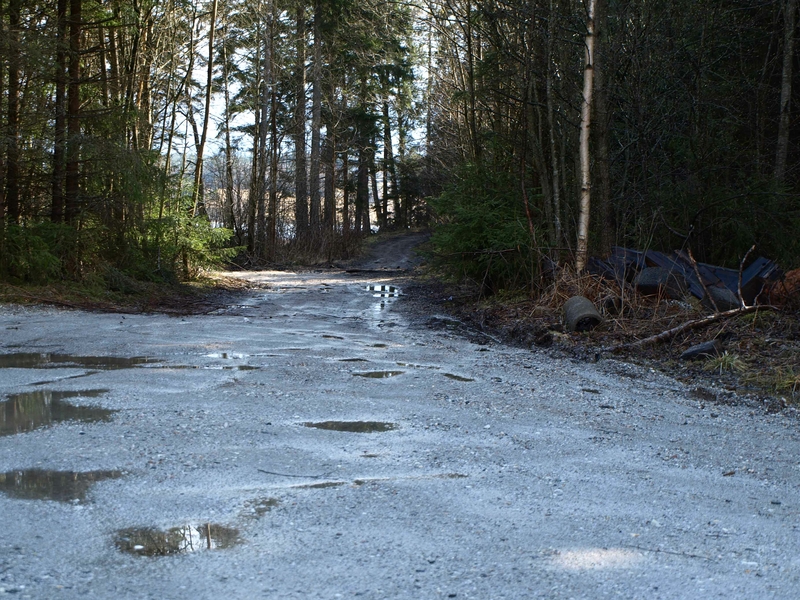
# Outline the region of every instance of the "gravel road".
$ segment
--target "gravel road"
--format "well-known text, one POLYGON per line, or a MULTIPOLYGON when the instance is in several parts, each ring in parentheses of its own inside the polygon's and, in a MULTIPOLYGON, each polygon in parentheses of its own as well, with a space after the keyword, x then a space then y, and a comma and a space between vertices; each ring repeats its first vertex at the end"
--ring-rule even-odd
POLYGON ((20 598, 480 598, 800 598, 800 437, 796 418, 713 401, 654 371, 609 360, 594 364, 555 359, 545 354, 464 339, 434 315, 415 314, 392 275, 262 272, 235 275, 267 286, 213 315, 178 318, 161 315, 124 315, 0 305, 0 593, 20 598))

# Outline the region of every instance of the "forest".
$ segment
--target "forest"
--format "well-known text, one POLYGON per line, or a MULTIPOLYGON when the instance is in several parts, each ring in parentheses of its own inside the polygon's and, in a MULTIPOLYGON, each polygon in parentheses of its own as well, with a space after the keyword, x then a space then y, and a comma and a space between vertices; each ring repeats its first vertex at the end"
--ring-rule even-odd
POLYGON ((488 282, 491 289, 525 289, 539 274, 545 258, 582 269, 589 255, 604 256, 616 245, 663 250, 688 249, 701 261, 736 267, 751 246, 788 268, 800 264, 799 121, 797 108, 797 0, 525 0, 0 0, 0 281, 38 283, 55 280, 118 282, 125 278, 162 282, 190 279, 206 267, 233 261, 242 266, 316 263, 348 255, 372 232, 431 226, 436 260, 454 275, 488 282))

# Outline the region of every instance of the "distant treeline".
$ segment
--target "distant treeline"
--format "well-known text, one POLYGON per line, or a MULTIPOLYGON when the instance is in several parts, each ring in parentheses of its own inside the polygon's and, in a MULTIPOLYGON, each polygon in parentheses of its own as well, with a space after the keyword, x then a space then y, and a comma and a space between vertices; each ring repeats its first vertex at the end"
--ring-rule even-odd
POLYGON ((690 248, 698 260, 734 265, 754 242, 761 254, 793 267, 800 259, 800 206, 796 66, 797 0, 728 0, 652 2, 641 0, 414 0, 388 3, 375 0, 136 0, 0 0, 0 279, 30 281, 122 272, 149 280, 191 277, 198 269, 237 256, 252 263, 316 260, 345 254, 370 230, 434 224, 434 251, 453 273, 492 282, 491 288, 525 287, 536 277, 544 256, 563 262, 575 261, 581 214, 589 215, 588 252, 603 255, 614 244, 657 249, 690 248))

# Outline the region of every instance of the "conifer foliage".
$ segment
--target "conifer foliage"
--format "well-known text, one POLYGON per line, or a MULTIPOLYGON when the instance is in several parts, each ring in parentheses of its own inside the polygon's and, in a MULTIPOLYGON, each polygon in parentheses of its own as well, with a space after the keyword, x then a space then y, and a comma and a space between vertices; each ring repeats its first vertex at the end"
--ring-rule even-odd
POLYGON ((408 0, 0 0, 0 279, 33 281, 120 272, 144 279, 189 278, 202 268, 236 256, 253 264, 324 260, 347 254, 362 237, 375 230, 435 223, 434 247, 444 264, 490 289, 529 286, 544 257, 583 264, 587 254, 604 254, 615 244, 666 249, 689 247, 698 259, 733 265, 754 242, 764 254, 793 266, 800 256, 799 164, 796 69, 798 0, 726 0, 655 2, 640 0, 408 0))

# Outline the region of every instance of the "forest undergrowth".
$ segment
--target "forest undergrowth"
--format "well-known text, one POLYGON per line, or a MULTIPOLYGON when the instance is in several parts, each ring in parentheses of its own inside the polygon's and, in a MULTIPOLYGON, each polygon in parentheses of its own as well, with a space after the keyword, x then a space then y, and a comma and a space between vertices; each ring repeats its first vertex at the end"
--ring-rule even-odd
POLYGON ((474 283, 444 283, 433 273, 419 280, 413 291, 415 298, 423 297, 432 304, 427 310, 433 313, 444 312, 454 317, 454 321, 431 319, 429 326, 461 329, 480 343, 494 340, 577 360, 594 362, 614 358, 639 364, 667 373, 687 385, 701 402, 739 402, 745 399, 774 412, 800 402, 800 288, 780 306, 767 306, 749 313, 722 319, 678 333, 665 341, 632 347, 633 343, 713 314, 694 299, 672 300, 661 297, 646 297, 606 280, 565 270, 549 281, 543 281, 534 292, 504 292, 480 299, 480 287, 474 283), (586 296, 598 309, 604 320, 595 329, 583 332, 566 332, 563 320, 563 304, 576 295, 586 296), (720 351, 715 355, 686 359, 680 357, 690 347, 715 340, 720 351))

